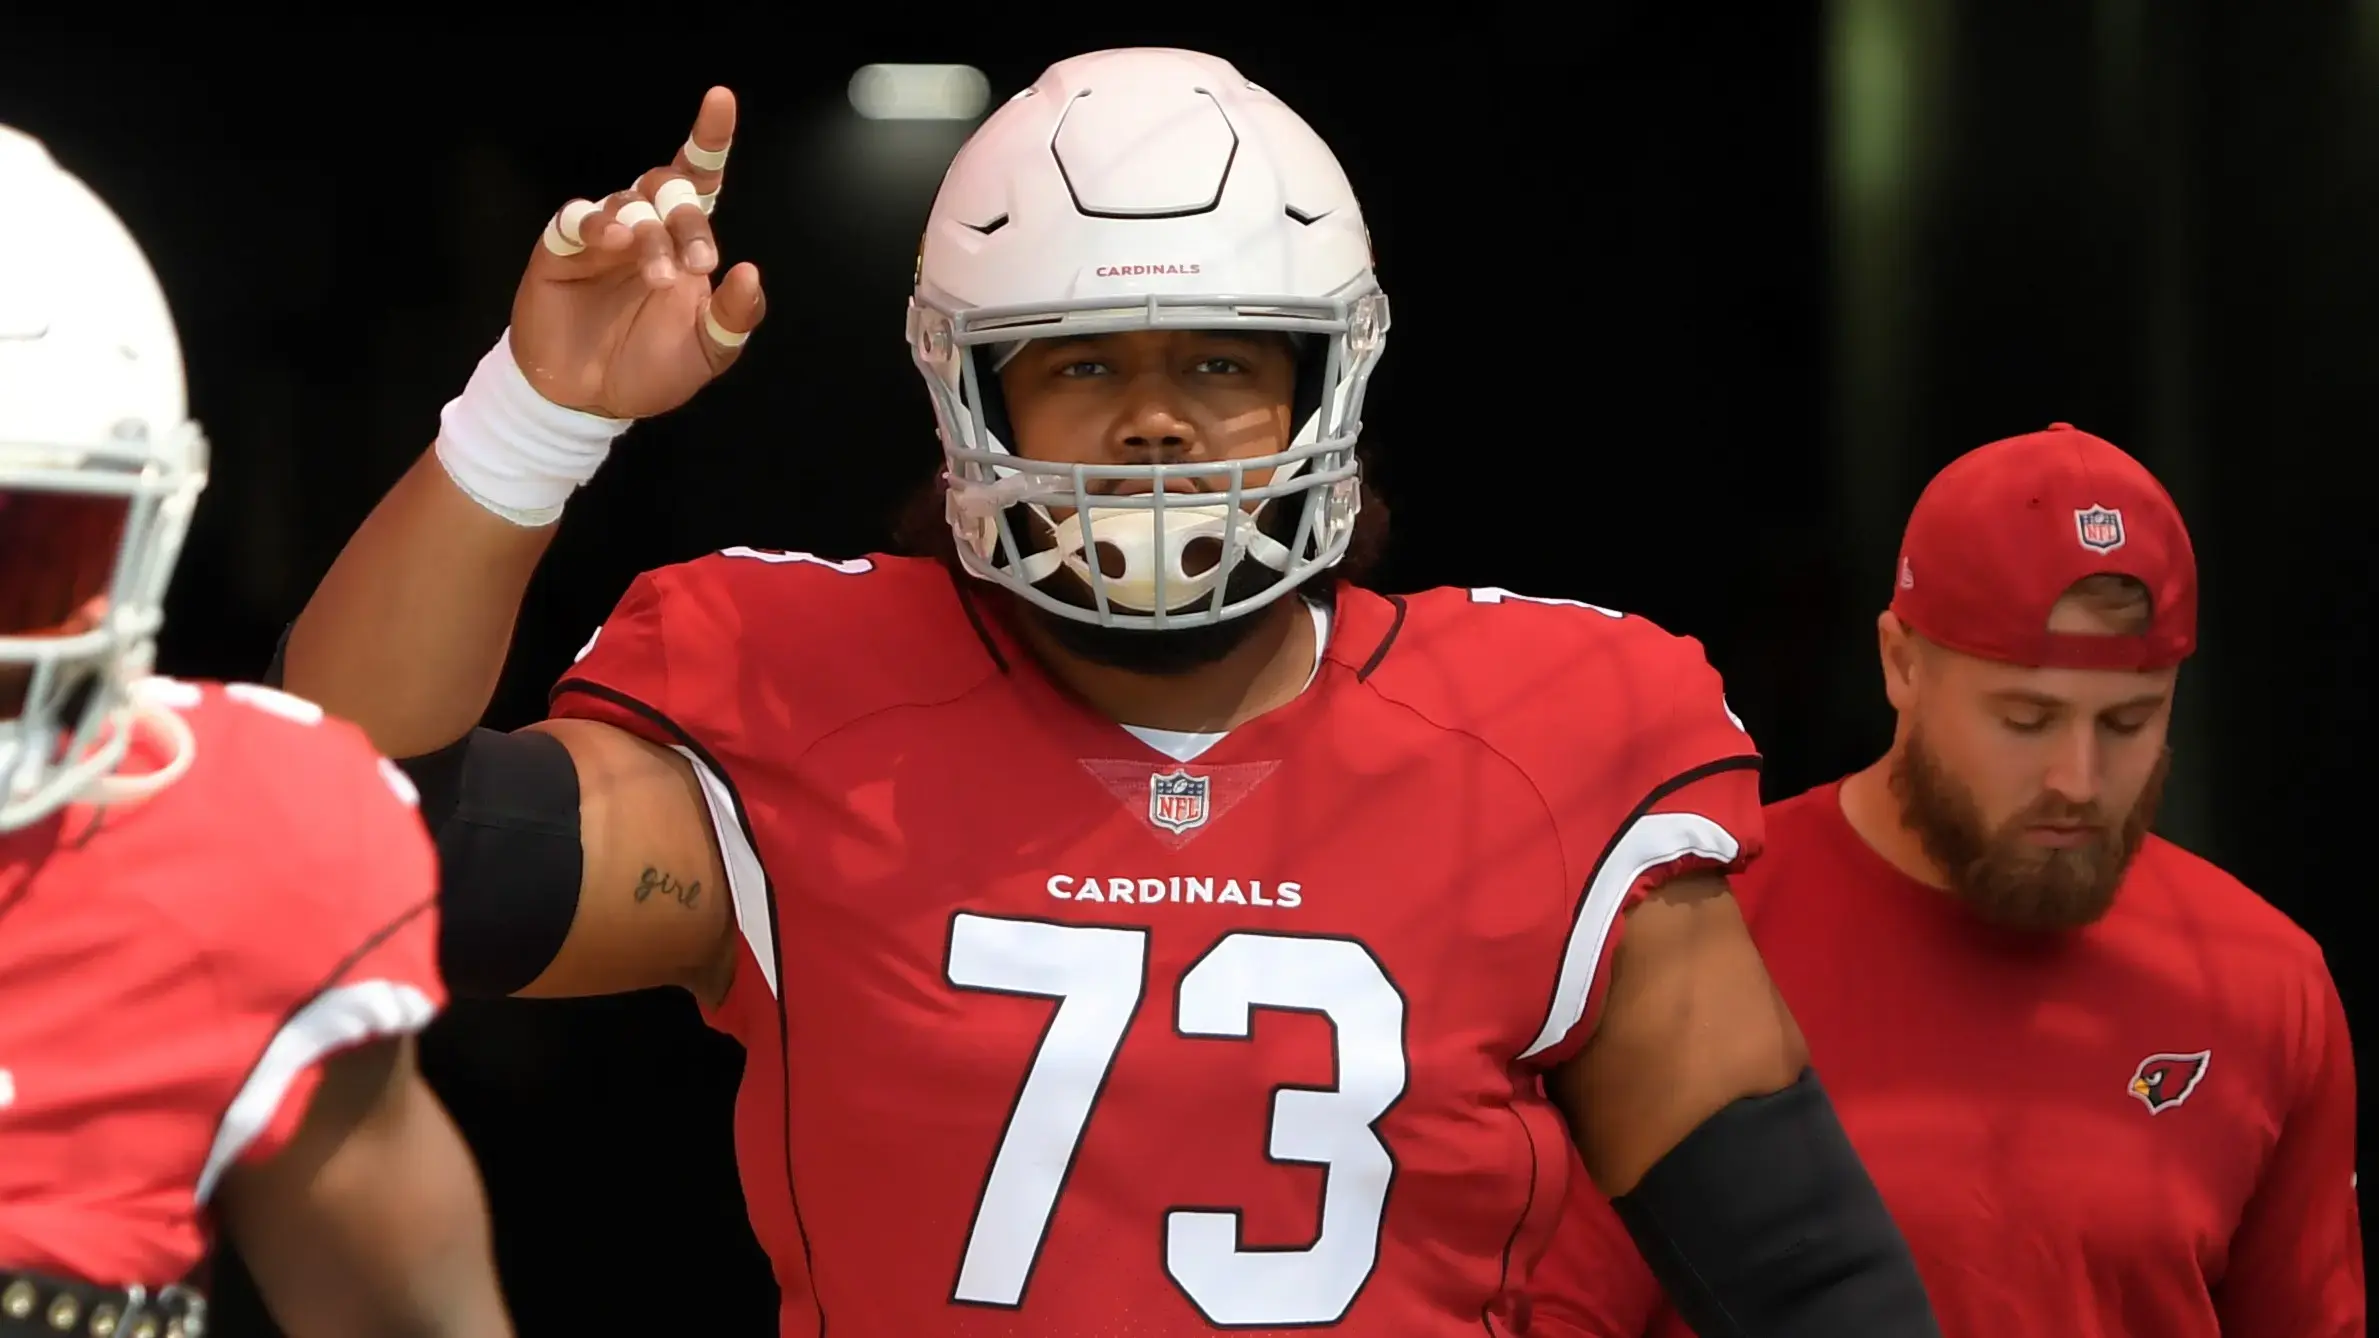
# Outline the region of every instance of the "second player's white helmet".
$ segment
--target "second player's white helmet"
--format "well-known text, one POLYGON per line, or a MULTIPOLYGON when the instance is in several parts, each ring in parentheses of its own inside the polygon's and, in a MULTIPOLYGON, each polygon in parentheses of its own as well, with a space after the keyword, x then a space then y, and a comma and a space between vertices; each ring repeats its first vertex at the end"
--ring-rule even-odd
POLYGON ((949 516, 965 568, 1058 615, 1106 626, 1155 629, 1218 622, 1267 604, 1340 560, 1352 535, 1360 496, 1355 449, 1366 382, 1383 350, 1389 321, 1363 220, 1349 181, 1325 142, 1291 109, 1219 58, 1180 50, 1127 48, 1060 61, 978 127, 947 170, 924 235, 907 328, 912 353, 932 395, 946 457, 949 516), (996 370, 1023 340, 1151 328, 1273 330, 1299 337, 1302 376, 1293 437, 1284 452, 1238 461, 1155 465, 1068 465, 1023 460, 1002 437, 996 370), (1229 577, 1242 560, 1266 566, 1279 577, 1234 597, 1229 577), (1041 583, 1069 569, 1091 593, 1089 607, 1051 595, 1041 583), (1166 490, 1163 479, 1197 476, 1205 490, 1196 504, 1166 490), (1148 480, 1146 492, 1107 492, 1116 479, 1148 480))
POLYGON ((186 415, 183 362, 170 311, 143 251, 114 214, 83 182, 58 167, 38 140, 0 124, 0 833, 23 827, 82 797, 130 797, 166 784, 188 765, 192 741, 177 716, 144 708, 131 689, 151 669, 166 589, 205 475, 205 441, 186 415), (165 765, 134 776, 119 775, 137 716, 156 721, 173 753, 165 765))

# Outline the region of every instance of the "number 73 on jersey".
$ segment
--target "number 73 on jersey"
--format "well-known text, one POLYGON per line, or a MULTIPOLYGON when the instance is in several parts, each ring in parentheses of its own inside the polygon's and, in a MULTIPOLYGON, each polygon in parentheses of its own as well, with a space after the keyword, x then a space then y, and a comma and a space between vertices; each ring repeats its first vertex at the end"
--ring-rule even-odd
POLYGON ((1169 1277, 1212 1324, 1228 1327, 1318 1325, 1343 1319, 1375 1269, 1394 1162, 1375 1126, 1404 1094, 1408 1068, 1405 1041, 1406 1001, 1367 947, 1350 939, 1246 932, 1227 933, 1183 973, 1168 999, 1150 1000, 1148 930, 959 914, 953 922, 945 975, 959 989, 1054 1000, 1057 1006, 1032 1059, 982 1189, 951 1299, 960 1303, 1010 1308, 1020 1306, 1077 1153, 1128 1029, 1144 1007, 1163 1006, 1178 1035, 1222 1041, 1249 1041, 1257 1009, 1320 1014, 1333 1025, 1336 1087, 1285 1087, 1272 1091, 1268 1148, 1272 1160, 1317 1165, 1323 1172, 1319 1228, 1308 1248, 1244 1248, 1236 1210, 1178 1207, 1164 1215, 1164 1262, 1169 1277))

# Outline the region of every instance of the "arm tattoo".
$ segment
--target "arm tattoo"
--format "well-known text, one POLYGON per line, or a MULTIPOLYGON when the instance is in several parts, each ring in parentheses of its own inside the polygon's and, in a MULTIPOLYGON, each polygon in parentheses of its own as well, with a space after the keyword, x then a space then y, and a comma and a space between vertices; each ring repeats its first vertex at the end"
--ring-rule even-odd
POLYGON ((656 894, 673 899, 681 906, 689 909, 697 906, 702 892, 701 882, 682 883, 666 872, 648 866, 642 872, 633 894, 636 901, 641 904, 656 894))

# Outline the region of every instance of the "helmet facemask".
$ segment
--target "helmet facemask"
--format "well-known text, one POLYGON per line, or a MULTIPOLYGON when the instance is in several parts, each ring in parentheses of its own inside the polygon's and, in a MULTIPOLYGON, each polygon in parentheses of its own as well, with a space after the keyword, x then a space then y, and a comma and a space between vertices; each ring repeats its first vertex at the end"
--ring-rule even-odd
POLYGON ((1239 641, 1250 624, 1244 619, 1340 561, 1352 537, 1361 498, 1356 446, 1364 390, 1384 344, 1388 303, 1366 276, 1346 293, 1326 299, 1149 296, 1122 304, 1112 297, 1008 309, 945 307, 923 291, 910 307, 911 352, 931 389, 944 445, 947 512, 960 561, 970 573, 1007 588, 1038 613, 1067 646, 1100 660, 1156 672, 1210 662, 1239 641), (1291 441, 1278 453, 1235 460, 1174 464, 1062 464, 1025 459, 1013 449, 997 377, 998 351, 1024 340, 1150 329, 1265 330, 1288 334, 1300 349, 1291 441), (1195 480, 1197 494, 1168 493, 1167 480, 1195 480), (1128 481, 1146 489, 1123 496, 1099 490, 1128 481))
POLYGON ((203 438, 186 420, 171 430, 177 439, 155 446, 143 436, 84 451, 0 441, 0 626, 0 833, 29 825, 76 798, 132 798, 165 784, 187 764, 187 748, 175 737, 175 757, 160 771, 119 777, 140 710, 132 689, 153 667, 165 593, 203 483, 203 438), (79 615, 96 603, 96 619, 81 627, 79 615))

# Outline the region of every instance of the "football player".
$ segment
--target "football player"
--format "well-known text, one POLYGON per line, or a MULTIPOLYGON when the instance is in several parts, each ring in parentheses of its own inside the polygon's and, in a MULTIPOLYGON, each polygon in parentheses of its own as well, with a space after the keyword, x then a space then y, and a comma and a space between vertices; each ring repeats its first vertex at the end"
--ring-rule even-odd
POLYGON ((219 1224, 238 1245, 277 1320, 296 1338, 413 1335, 495 1338, 511 1333, 492 1269, 481 1186, 468 1151, 415 1067, 413 1039, 444 1001, 436 963, 435 855, 408 781, 351 726, 277 690, 149 677, 164 594, 206 471, 204 440, 185 414, 183 369, 172 317, 143 253, 110 210, 27 134, 0 132, 0 508, 0 1334, 198 1338, 205 1299, 192 1279, 219 1224))
MULTIPOLYGON (((1741 888, 1747 917, 1841 1102, 1845 1121, 1915 1250, 1946 1331, 1959 1338, 2000 1335, 2363 1338, 2367 1310, 2356 1186, 2356 1082, 2345 1010, 2318 943, 2233 876, 2150 832, 2167 770, 2172 697, 2197 637, 2197 563, 2178 507, 2144 466, 2103 438, 2057 424, 1972 450, 1939 473, 1914 505, 1878 631, 1880 668, 1898 727, 1887 755, 1860 771, 1769 807, 1771 847, 1741 888)), ((1683 1338, 1693 1320, 1671 1308, 1598 1195, 1581 1193, 1539 1272, 1533 1321, 1552 1338, 1683 1338)))
POLYGON ((1390 1338, 1508 1332, 1500 1300, 1540 1249, 1565 1195, 1571 1138, 1710 1333, 1934 1333, 1914 1266, 1830 1111, 1729 897, 1725 878, 1759 849, 1756 755, 1696 644, 1614 611, 1478 588, 1383 598, 1344 579, 1384 514, 1364 498, 1355 453, 1363 399, 1390 326, 1357 200, 1331 151, 1288 106, 1215 57, 1129 49, 1063 60, 993 114, 955 157, 927 223, 906 332, 944 443, 935 555, 848 558, 738 547, 639 577, 553 692, 551 719, 509 736, 479 729, 523 590, 567 501, 631 422, 673 409, 733 362, 763 313, 757 270, 724 268, 709 221, 733 134, 733 96, 714 88, 676 160, 620 192, 560 209, 531 255, 507 332, 445 413, 437 442, 364 523, 284 641, 287 682, 355 717, 420 780, 446 862, 447 965, 459 988, 545 996, 681 985, 749 1056, 735 1125, 747 1201, 781 1284, 784 1335, 1173 1335, 1331 1330, 1390 1338))

